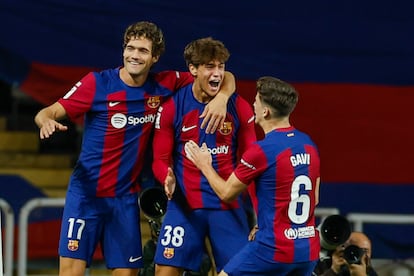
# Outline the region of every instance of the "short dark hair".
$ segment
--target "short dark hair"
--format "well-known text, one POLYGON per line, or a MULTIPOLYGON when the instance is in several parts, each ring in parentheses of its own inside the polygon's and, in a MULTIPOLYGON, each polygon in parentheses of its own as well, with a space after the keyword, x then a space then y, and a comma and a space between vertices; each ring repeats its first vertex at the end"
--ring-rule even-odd
POLYGON ((268 76, 265 76, 258 79, 256 83, 256 89, 260 99, 263 103, 273 109, 276 117, 284 117, 289 115, 294 109, 298 101, 298 94, 293 86, 277 78, 268 76))
POLYGON ((198 39, 191 42, 185 47, 184 54, 184 58, 187 65, 192 64, 197 67, 202 64, 206 64, 214 60, 221 61, 219 62, 225 63, 228 59, 230 55, 229 51, 221 41, 213 39, 212 37, 207 37, 205 38, 198 39))
POLYGON ((161 29, 155 24, 151 22, 145 21, 141 21, 130 25, 125 31, 124 36, 123 48, 125 48, 128 42, 133 38, 137 38, 141 37, 146 38, 152 41, 152 56, 160 56, 164 53, 165 49, 165 41, 163 33, 161 29))

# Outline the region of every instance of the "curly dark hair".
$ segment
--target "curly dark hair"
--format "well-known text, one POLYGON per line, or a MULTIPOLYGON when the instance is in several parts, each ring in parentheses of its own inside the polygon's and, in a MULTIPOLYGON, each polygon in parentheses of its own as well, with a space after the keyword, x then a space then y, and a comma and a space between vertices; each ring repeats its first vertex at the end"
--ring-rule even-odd
POLYGON ((152 41, 152 56, 160 56, 164 53, 165 49, 165 41, 163 33, 161 29, 155 24, 151 22, 146 21, 142 21, 129 25, 125 31, 124 36, 123 48, 125 48, 130 39, 140 37, 146 38, 152 41))

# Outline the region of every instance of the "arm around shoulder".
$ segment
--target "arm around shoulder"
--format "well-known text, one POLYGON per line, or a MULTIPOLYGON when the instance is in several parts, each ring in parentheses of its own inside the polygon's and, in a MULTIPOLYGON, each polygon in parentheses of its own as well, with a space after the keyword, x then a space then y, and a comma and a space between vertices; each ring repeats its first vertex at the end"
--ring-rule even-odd
POLYGON ((231 97, 231 95, 235 92, 236 88, 236 83, 235 76, 229 71, 225 71, 222 86, 220 90, 220 94, 227 96, 227 99, 231 97))
POLYGON ((226 116, 227 110, 227 104, 228 100, 235 91, 236 86, 235 81, 234 75, 230 72, 226 71, 224 77, 219 93, 211 100, 205 108, 203 112, 200 116, 200 118, 204 118, 201 125, 202 129, 206 128, 206 133, 213 133, 219 128, 223 125, 226 116))

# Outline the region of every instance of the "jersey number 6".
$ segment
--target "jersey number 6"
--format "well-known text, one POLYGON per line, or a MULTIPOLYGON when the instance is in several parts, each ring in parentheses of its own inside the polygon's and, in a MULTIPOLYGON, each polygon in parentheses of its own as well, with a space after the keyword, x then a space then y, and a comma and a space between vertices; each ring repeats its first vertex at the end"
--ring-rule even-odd
POLYGON ((292 222, 296 224, 300 224, 304 223, 308 220, 310 211, 310 197, 306 194, 300 194, 300 188, 302 184, 306 191, 312 191, 312 185, 311 180, 308 176, 304 175, 300 175, 295 178, 292 184, 291 189, 291 200, 289 204, 288 214, 289 218, 292 222))

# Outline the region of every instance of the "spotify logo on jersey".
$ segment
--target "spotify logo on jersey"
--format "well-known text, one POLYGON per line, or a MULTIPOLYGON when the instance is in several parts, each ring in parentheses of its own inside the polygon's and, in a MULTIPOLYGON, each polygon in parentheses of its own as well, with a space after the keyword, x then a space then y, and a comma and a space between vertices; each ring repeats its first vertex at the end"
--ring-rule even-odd
POLYGON ((141 117, 127 116, 121 113, 115 113, 111 118, 111 123, 113 127, 119 129, 124 128, 127 124, 135 126, 145 124, 150 124, 154 123, 156 115, 154 114, 148 114, 141 117))
POLYGON ((118 113, 117 113, 113 115, 111 119, 111 123, 113 127, 119 129, 125 127, 127 123, 127 118, 124 114, 118 113))

